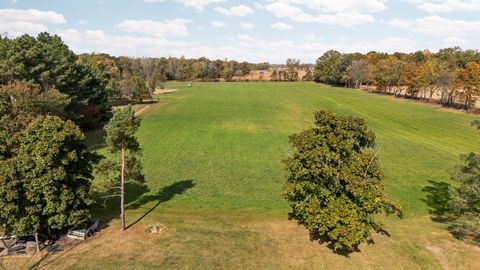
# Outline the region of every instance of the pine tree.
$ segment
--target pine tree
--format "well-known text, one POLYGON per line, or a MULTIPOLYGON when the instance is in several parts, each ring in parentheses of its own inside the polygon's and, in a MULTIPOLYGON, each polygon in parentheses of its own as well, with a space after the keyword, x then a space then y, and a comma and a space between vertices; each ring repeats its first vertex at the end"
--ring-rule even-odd
POLYGON ((144 178, 142 171, 142 167, 137 155, 141 153, 140 145, 135 135, 141 123, 140 119, 136 117, 132 107, 130 105, 126 108, 115 111, 110 121, 105 127, 107 135, 107 142, 112 153, 120 153, 120 170, 118 170, 118 163, 107 159, 100 163, 98 170, 104 181, 101 189, 104 191, 110 191, 113 193, 105 196, 105 198, 116 197, 120 197, 120 210, 121 230, 125 230, 125 183, 132 182, 143 184, 144 178))

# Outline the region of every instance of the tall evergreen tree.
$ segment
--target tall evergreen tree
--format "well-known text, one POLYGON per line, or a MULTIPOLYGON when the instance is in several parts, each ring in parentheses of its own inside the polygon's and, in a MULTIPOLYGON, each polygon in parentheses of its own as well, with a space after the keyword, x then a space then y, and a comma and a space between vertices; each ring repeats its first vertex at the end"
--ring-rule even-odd
MULTIPOLYGON (((474 153, 470 153, 461 157, 464 162, 462 166, 457 166, 452 174, 451 179, 460 184, 456 187, 451 187, 449 194, 449 201, 448 205, 449 209, 449 214, 452 219, 449 228, 453 235, 459 238, 468 240, 480 245, 480 155, 474 153)), ((480 120, 477 119, 471 123, 475 128, 480 129, 480 120)))
POLYGON ((115 111, 111 120, 105 127, 107 135, 107 140, 111 153, 120 153, 120 170, 118 170, 118 163, 113 161, 107 160, 103 161, 98 168, 99 173, 103 176, 103 181, 102 190, 112 192, 112 194, 104 196, 105 198, 114 197, 120 197, 120 210, 121 230, 125 230, 125 183, 132 182, 143 184, 144 178, 142 172, 142 167, 137 157, 141 152, 140 146, 135 135, 141 123, 140 119, 136 117, 132 107, 130 105, 126 108, 115 111))

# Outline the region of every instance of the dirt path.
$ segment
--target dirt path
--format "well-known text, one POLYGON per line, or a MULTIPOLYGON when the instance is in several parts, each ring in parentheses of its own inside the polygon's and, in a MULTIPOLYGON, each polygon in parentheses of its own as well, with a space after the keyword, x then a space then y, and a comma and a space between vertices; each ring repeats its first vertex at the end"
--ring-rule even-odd
POLYGON ((136 115, 140 115, 145 111, 152 105, 150 104, 147 105, 135 113, 136 115))
POLYGON ((178 91, 178 89, 156 89, 154 92, 154 94, 165 94, 172 93, 178 91))

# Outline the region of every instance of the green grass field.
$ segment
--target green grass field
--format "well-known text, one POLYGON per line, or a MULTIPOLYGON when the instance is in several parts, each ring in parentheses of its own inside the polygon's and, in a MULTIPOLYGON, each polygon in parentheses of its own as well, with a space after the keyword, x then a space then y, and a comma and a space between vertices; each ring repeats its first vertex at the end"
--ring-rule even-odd
MULTIPOLYGON (((118 232, 117 208, 108 210, 97 208, 96 212, 109 222, 109 226, 92 239, 60 254, 48 256, 35 266, 39 268, 78 269, 150 269, 154 268, 177 269, 344 269, 469 269, 480 268, 480 249, 455 239, 446 230, 447 225, 430 220, 432 210, 441 210, 446 187, 452 183, 449 179, 450 170, 459 162, 459 154, 480 150, 478 132, 469 125, 474 116, 410 101, 366 93, 357 90, 336 88, 310 83, 195 83, 193 88, 186 88, 186 83, 169 83, 167 88, 179 88, 178 92, 160 96, 160 103, 147 108, 142 115, 143 121, 138 135, 144 150, 142 159, 147 179, 147 188, 130 187, 127 223, 133 225, 125 232, 118 232), (375 236, 375 245, 361 245, 361 251, 348 257, 337 255, 320 243, 310 241, 306 230, 287 218, 288 206, 281 196, 281 189, 285 180, 282 161, 292 151, 287 141, 290 134, 304 130, 312 125, 313 111, 326 108, 342 115, 351 115, 364 118, 377 136, 381 163, 387 177, 385 185, 389 197, 402 205, 406 214, 406 220, 382 217, 391 236, 375 236), (164 234, 151 235, 146 232, 147 227, 161 223, 168 228, 164 234)), ((1 263, 6 269, 13 265, 31 266, 39 258, 9 259, 1 263)))

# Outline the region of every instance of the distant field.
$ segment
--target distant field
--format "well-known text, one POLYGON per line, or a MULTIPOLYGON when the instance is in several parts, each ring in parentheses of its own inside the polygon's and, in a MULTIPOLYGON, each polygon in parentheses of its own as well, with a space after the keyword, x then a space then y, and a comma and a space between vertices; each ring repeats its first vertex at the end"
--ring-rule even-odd
MULTIPOLYGON (((144 150, 142 159, 145 169, 147 184, 146 189, 131 187, 128 191, 130 204, 127 213, 127 224, 134 224, 124 233, 119 232, 117 214, 98 207, 95 212, 110 224, 94 238, 63 253, 47 257, 35 266, 47 269, 148 269, 156 268, 175 269, 345 269, 480 269, 480 249, 454 239, 446 230, 446 225, 432 221, 430 211, 441 207, 445 187, 450 185, 449 173, 453 166, 459 163, 459 154, 479 150, 480 135, 469 125, 474 116, 394 98, 365 93, 357 90, 335 88, 312 83, 196 83, 190 89, 183 83, 169 83, 167 87, 180 90, 160 97, 160 104, 152 105, 142 113, 143 123, 138 135, 144 150), (343 115, 352 115, 364 118, 377 135, 381 163, 387 176, 386 187, 389 197, 399 202, 406 212, 406 220, 382 217, 391 236, 375 236, 375 245, 362 245, 360 253, 354 253, 348 258, 335 254, 323 245, 310 241, 306 229, 287 219, 288 206, 279 193, 285 180, 282 162, 291 152, 287 136, 311 126, 314 110, 328 109, 343 115), (146 233, 148 227, 157 224, 167 225, 167 232, 154 236, 146 233)), ((39 260, 35 258, 5 259, 1 265, 8 269, 26 268, 39 260)))
MULTIPOLYGON (((256 71, 251 71, 248 75, 244 76, 236 76, 232 77, 233 81, 271 81, 271 77, 272 71, 270 70, 264 70, 260 71, 254 70, 256 71)), ((303 77, 307 74, 306 70, 298 70, 298 75, 297 79, 302 82, 303 77)))

